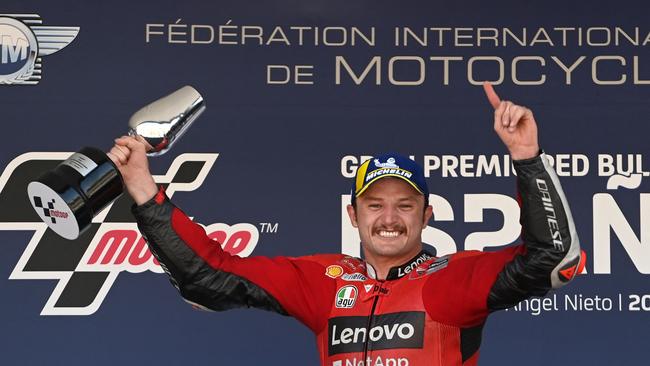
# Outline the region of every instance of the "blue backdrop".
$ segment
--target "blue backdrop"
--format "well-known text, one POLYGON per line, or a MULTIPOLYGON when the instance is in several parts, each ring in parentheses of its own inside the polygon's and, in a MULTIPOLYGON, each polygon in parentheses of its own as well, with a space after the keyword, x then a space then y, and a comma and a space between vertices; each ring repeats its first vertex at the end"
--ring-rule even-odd
MULTIPOLYGON (((51 2, 3 0, 0 10, 1 60, 0 81, 11 81, 9 74, 28 63, 22 56, 19 35, 7 19, 32 19, 18 14, 39 14, 43 25, 72 27, 76 36, 64 49, 40 58, 40 81, 25 85, 0 85, 3 139, 0 149, 0 307, 2 364, 43 365, 228 364, 315 365, 318 361, 313 336, 295 320, 255 310, 208 313, 194 310, 182 300, 153 261, 138 263, 133 254, 122 263, 101 251, 102 237, 112 230, 134 231, 127 198, 121 198, 78 241, 64 242, 45 230, 27 202, 25 183, 85 144, 109 149, 113 138, 126 132, 128 117, 142 106, 188 83, 199 89, 207 103, 207 110, 170 153, 150 162, 160 181, 176 188, 172 200, 218 235, 251 237, 235 243, 257 255, 301 255, 324 252, 352 252, 357 245, 341 212, 351 184, 350 177, 362 157, 393 149, 429 165, 428 180, 431 191, 450 205, 453 216, 438 207, 425 241, 440 250, 442 240, 460 250, 472 245, 508 246, 517 239, 502 229, 515 218, 505 208, 515 189, 515 177, 506 173, 505 150, 492 128, 492 111, 477 81, 493 80, 501 97, 532 108, 539 124, 540 144, 556 161, 587 258, 586 272, 566 288, 556 292, 556 303, 537 311, 533 301, 520 309, 493 314, 485 328, 480 363, 484 365, 638 365, 647 362, 650 319, 650 197, 648 193, 649 150, 650 40, 646 3, 639 1, 544 2, 308 1, 277 0, 264 2, 152 1, 51 2), (479 155, 500 160, 500 172, 479 172, 479 155), (476 203, 487 205, 481 221, 470 218, 476 203), (467 240, 471 233, 496 232, 491 240, 467 240), (498 194, 503 205, 488 206, 488 194, 498 194), (581 309, 571 308, 575 298, 583 299, 581 309)), ((48 37, 36 35, 42 52, 48 37)))

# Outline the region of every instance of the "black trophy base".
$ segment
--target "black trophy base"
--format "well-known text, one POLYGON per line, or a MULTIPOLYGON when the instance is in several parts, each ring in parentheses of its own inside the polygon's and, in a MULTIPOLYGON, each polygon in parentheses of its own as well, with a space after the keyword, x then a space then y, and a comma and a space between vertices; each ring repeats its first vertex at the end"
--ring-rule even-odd
POLYGON ((123 192, 123 183, 118 169, 107 155, 101 150, 90 147, 84 147, 60 164, 54 169, 43 174, 37 179, 28 185, 28 193, 30 201, 38 215, 55 233, 69 240, 77 239, 81 233, 91 225, 92 219, 95 215, 112 202, 123 192))

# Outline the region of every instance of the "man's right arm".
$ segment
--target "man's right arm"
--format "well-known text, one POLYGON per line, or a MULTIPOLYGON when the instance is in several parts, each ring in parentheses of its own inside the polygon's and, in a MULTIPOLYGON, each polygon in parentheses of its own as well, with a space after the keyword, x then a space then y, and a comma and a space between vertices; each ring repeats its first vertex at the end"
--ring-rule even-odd
POLYGON ((335 289, 335 281, 326 277, 324 265, 308 257, 295 258, 281 257, 270 258, 264 257, 240 258, 223 251, 219 243, 209 238, 202 227, 188 218, 183 212, 172 204, 161 189, 155 197, 142 205, 132 208, 140 230, 145 237, 151 250, 185 300, 202 308, 217 311, 243 307, 255 307, 295 317, 317 333, 326 325, 326 321, 335 289))
POLYGON ((149 171, 145 141, 128 135, 115 140, 115 144, 108 154, 120 171, 127 190, 137 204, 132 208, 141 232, 147 240, 149 247, 169 276, 174 285, 188 302, 210 310, 224 310, 237 307, 256 307, 295 317, 316 332, 324 328, 335 290, 335 281, 325 276, 325 266, 319 262, 328 259, 323 256, 295 258, 280 257, 274 258, 257 257, 243 258, 224 252, 219 243, 209 238, 201 226, 193 222, 179 209, 170 202, 162 189, 158 189, 149 171))

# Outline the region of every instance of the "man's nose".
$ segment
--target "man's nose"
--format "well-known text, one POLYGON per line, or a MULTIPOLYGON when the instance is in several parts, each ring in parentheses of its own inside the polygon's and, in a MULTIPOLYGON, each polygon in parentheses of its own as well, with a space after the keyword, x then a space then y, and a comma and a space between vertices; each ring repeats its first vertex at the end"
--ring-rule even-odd
POLYGON ((386 226, 388 226, 396 224, 398 220, 397 209, 396 207, 390 206, 386 206, 382 213, 381 220, 382 224, 386 226))

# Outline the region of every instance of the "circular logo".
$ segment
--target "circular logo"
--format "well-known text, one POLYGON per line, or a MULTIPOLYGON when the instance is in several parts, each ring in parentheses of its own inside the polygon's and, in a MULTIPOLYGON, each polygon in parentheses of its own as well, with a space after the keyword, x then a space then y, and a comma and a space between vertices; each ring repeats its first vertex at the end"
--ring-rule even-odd
POLYGON ((40 182, 35 181, 28 184, 28 195, 31 203, 34 209, 41 219, 45 223, 57 234, 67 239, 72 240, 76 239, 80 233, 79 225, 74 214, 58 193, 46 185, 40 182))
POLYGON ((0 17, 0 83, 10 83, 17 80, 30 78, 33 70, 38 52, 38 43, 34 34, 28 26, 21 22, 15 19, 6 17, 0 17))

